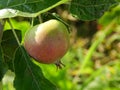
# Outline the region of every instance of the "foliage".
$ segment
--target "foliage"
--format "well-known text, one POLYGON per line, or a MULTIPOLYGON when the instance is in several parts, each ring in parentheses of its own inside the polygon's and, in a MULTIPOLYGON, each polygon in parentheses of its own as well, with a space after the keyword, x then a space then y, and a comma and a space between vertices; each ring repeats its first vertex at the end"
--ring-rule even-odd
POLYGON ((15 86, 17 90, 22 90, 20 89, 25 90, 34 90, 32 89, 39 90, 47 90, 49 87, 49 90, 56 90, 56 87, 51 84, 48 80, 44 78, 41 72, 41 71, 40 67, 37 66, 33 63, 32 62, 30 59, 29 55, 26 53, 23 47, 19 47, 16 51, 16 54, 14 60, 14 65, 15 63, 14 67, 15 69, 15 73, 16 77, 15 75, 14 86, 15 86))
POLYGON ((76 18, 79 18, 83 20, 93 20, 98 18, 102 16, 104 12, 105 11, 109 9, 107 8, 111 6, 111 5, 116 3, 116 1, 114 0, 88 0, 90 1, 86 0, 82 1, 83 0, 73 0, 71 4, 70 10, 73 15, 75 15, 76 18))
POLYGON ((120 60, 119 62, 120 57, 119 53, 120 45, 120 36, 119 38, 120 30, 120 16, 119 18, 120 12, 120 7, 118 0, 86 0, 0 0, 0 36, 1 41, 0 50, 0 89, 7 90, 34 90, 32 89, 39 90, 59 90, 57 89, 64 90, 119 90, 120 88, 119 81, 120 83, 120 60), (56 67, 52 65, 41 64, 33 60, 24 49, 23 45, 24 36, 26 31, 31 27, 37 24, 53 18, 58 19, 64 23, 68 27, 69 27, 71 39, 71 47, 67 54, 60 60, 67 65, 61 70, 56 71, 56 67), (92 26, 93 20, 97 20, 95 22, 96 27, 92 26), (9 79, 10 85, 5 81, 9 79))

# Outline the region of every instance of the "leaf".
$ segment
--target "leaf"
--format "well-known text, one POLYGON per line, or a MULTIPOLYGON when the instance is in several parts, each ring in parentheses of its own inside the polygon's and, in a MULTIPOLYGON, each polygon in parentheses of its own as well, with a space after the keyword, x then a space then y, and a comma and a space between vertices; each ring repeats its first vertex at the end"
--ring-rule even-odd
POLYGON ((109 11, 111 12, 106 12, 99 20, 99 24, 103 26, 105 26, 109 24, 109 22, 110 22, 115 18, 117 18, 117 23, 120 24, 120 17, 119 19, 120 13, 120 5, 118 5, 114 7, 109 11))
MULTIPOLYGON (((14 29, 21 30, 22 38, 23 39, 26 31, 31 27, 29 22, 27 21, 22 20, 24 21, 18 21, 14 19, 10 19, 10 22, 11 22, 14 29)), ((9 23, 9 22, 6 22, 4 26, 4 30, 6 30, 11 29, 11 27, 9 23)))
POLYGON ((71 4, 70 9, 71 14, 75 17, 82 20, 92 20, 97 19, 103 15, 105 11, 109 9, 109 7, 116 3, 118 3, 114 0, 72 0, 71 4))
POLYGON ((0 13, 0 18, 7 18, 19 16, 28 17, 35 17, 42 13, 46 12, 51 9, 55 7, 68 1, 69 0, 1 0, 0 3, 0 9, 1 9, 0 11, 1 15, 0 13))
MULTIPOLYGON (((4 55, 3 53, 4 58, 4 62, 9 66, 7 67, 13 71, 13 60, 14 54, 18 46, 18 44, 15 38, 11 29, 5 31, 4 30, 1 44, 2 46, 3 51, 4 55)), ((16 33, 19 39, 20 42, 22 37, 21 35, 21 31, 19 30, 15 30, 16 33)))
POLYGON ((16 89, 17 90, 49 90, 47 89, 52 90, 57 90, 57 88, 49 81, 44 77, 40 68, 41 67, 39 67, 31 61, 29 56, 26 52, 23 47, 19 47, 16 52, 15 58, 14 61, 15 72, 16 76, 14 81, 14 85, 16 89))
POLYGON ((1 81, 5 73, 5 71, 3 63, 2 50, 0 45, 0 81, 1 81))
POLYGON ((3 62, 3 55, 2 51, 1 42, 3 31, 3 26, 1 22, 0 24, 0 81, 1 81, 5 73, 5 68, 3 62))
POLYGON ((25 12, 32 12, 30 13, 39 12, 37 11, 42 10, 49 7, 54 4, 58 2, 59 1, 61 0, 1 0, 0 6, 0 10, 1 9, 7 8, 19 10, 25 12))

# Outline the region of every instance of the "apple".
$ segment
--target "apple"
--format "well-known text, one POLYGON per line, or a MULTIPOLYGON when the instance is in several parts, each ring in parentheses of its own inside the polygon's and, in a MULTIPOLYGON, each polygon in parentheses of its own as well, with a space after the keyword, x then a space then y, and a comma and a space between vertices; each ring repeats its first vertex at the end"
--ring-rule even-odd
POLYGON ((57 20, 53 19, 48 21, 47 21, 41 24, 34 26, 29 30, 26 33, 24 39, 24 46, 26 50, 29 54, 32 57, 37 61, 41 63, 48 64, 54 63, 59 66, 60 63, 61 65, 60 59, 65 55, 69 48, 69 40, 70 42, 69 37, 69 33, 67 27, 61 22, 57 20))

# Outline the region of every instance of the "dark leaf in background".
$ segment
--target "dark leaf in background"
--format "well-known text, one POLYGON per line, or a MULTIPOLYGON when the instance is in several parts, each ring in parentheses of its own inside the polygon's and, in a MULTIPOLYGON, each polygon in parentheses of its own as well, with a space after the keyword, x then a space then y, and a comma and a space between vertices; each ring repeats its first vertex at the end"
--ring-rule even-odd
POLYGON ((60 1, 62 0, 0 0, 0 9, 7 8, 9 8, 19 10, 25 12, 27 12, 34 13, 47 8, 51 6, 60 1))
POLYGON ((105 11, 109 9, 109 7, 116 3, 118 3, 114 0, 72 0, 70 8, 70 12, 71 12, 73 16, 77 17, 78 19, 85 20, 92 20, 97 19, 101 17, 105 11))
POLYGON ((0 3, 0 9, 1 9, 0 11, 1 15, 0 13, 0 18, 9 18, 18 16, 27 17, 35 17, 42 13, 47 12, 49 10, 50 10, 55 7, 68 1, 69 0, 1 0, 0 3))
POLYGON ((23 47, 19 47, 16 52, 15 58, 14 61, 15 73, 16 77, 15 75, 14 85, 16 89, 17 90, 57 90, 57 88, 49 81, 44 77, 40 68, 41 67, 39 67, 31 61, 29 56, 26 52, 23 47))
POLYGON ((2 52, 1 45, 0 47, 0 81, 1 81, 5 73, 5 70, 3 62, 2 52))
MULTIPOLYGON (((1 43, 3 51, 4 61, 4 63, 8 65, 8 68, 12 70, 13 72, 13 60, 14 54, 17 48, 18 48, 18 44, 15 37, 14 36, 12 30, 7 30, 3 32, 2 42, 1 43)), ((15 30, 16 33, 20 42, 21 42, 22 39, 21 32, 20 30, 15 30)))
POLYGON ((3 75, 4 77, 5 71, 5 70, 3 62, 3 57, 1 45, 1 41, 3 32, 3 26, 0 22, 0 80, 1 82, 3 75))

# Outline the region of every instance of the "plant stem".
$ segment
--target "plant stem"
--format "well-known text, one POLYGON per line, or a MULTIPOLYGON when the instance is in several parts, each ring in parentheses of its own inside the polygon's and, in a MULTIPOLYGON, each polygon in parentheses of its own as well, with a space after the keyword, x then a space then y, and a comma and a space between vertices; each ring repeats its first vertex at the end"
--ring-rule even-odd
POLYGON ((19 46, 21 45, 21 44, 16 33, 10 20, 9 18, 8 21, 8 22, 11 28, 14 35, 19 46))
POLYGON ((41 15, 41 14, 38 16, 40 24, 43 22, 41 15))
POLYGON ((64 4, 70 0, 62 0, 58 2, 50 7, 48 7, 48 8, 41 11, 37 13, 35 17, 41 14, 42 13, 46 12, 62 4, 64 4))
POLYGON ((115 23, 115 19, 113 20, 112 21, 105 29, 100 31, 101 32, 97 32, 99 33, 97 37, 99 38, 95 40, 89 50, 83 62, 80 70, 80 74, 84 71, 85 65, 86 67, 88 63, 96 49, 100 43, 104 40, 106 36, 110 34, 113 30, 114 29, 111 29, 115 23))
MULTIPOLYGON (((16 40, 19 46, 21 46, 21 44, 16 33, 14 28, 13 27, 12 23, 11 22, 9 17, 8 22, 11 28, 16 40)), ((13 68, 15 72, 14 61, 14 59, 12 62, 13 64, 13 68)))
POLYGON ((31 25, 29 26, 33 27, 34 23, 34 17, 32 17, 31 20, 31 25))
MULTIPOLYGON (((25 61, 30 71, 31 71, 31 73, 34 79, 34 80, 37 85, 38 88, 40 88, 36 79, 35 79, 34 73, 31 70, 32 70, 30 64, 27 60, 29 57, 27 53, 26 54, 24 48, 21 45, 19 39, 18 39, 17 35, 12 25, 12 24, 9 18, 8 21, 11 27, 12 31, 17 41, 18 44, 22 53, 22 52, 24 57, 25 57, 25 61), (27 57, 26 57, 27 56, 27 57)), ((15 67, 14 67, 14 71, 15 71, 15 67)), ((13 63, 14 64, 14 62, 13 63)), ((14 65, 13 65, 14 66, 14 65)), ((0 90, 1 90, 1 89, 0 90)), ((40 89, 39 90, 40 90, 40 89)))
POLYGON ((49 7, 40 11, 36 13, 30 13, 32 14, 28 13, 19 11, 17 11, 17 15, 14 16, 16 16, 29 17, 36 17, 43 13, 44 13, 62 4, 64 4, 68 2, 70 2, 70 0, 60 0, 60 1, 49 7))

